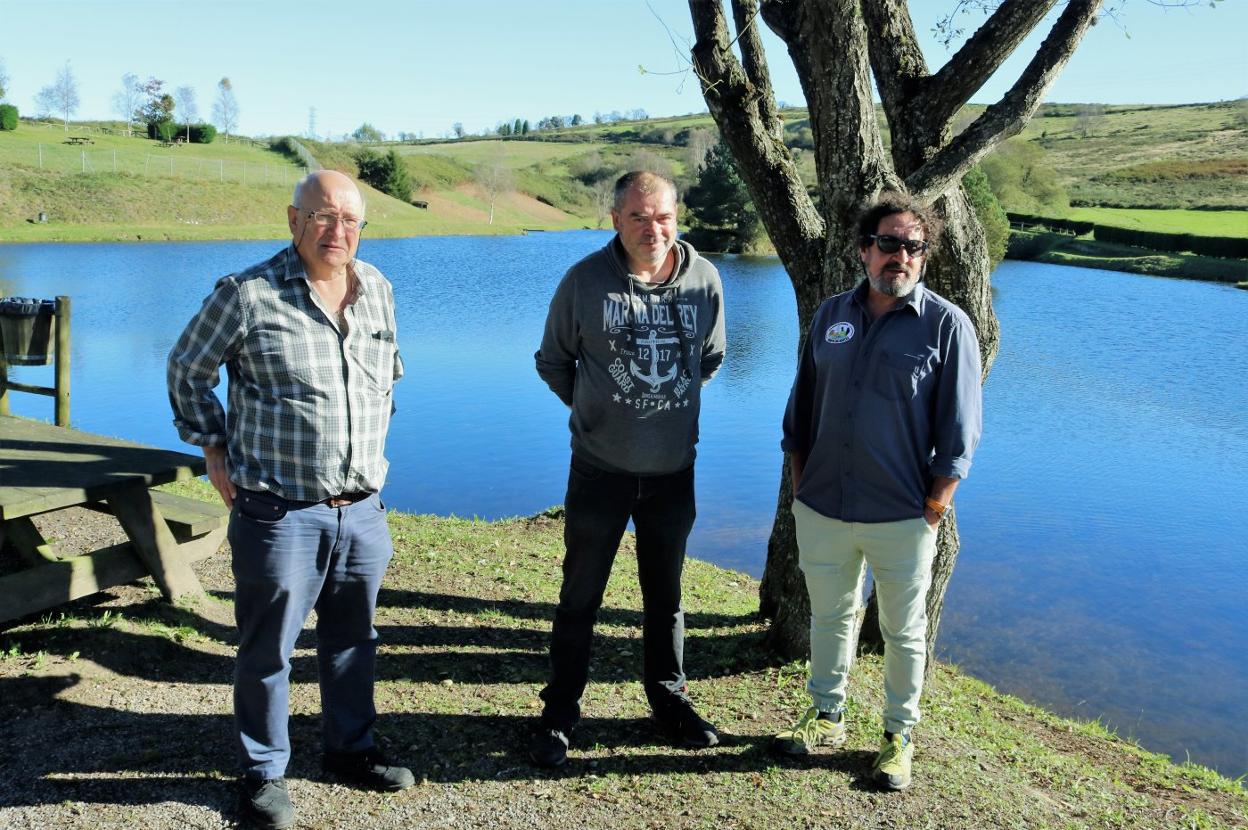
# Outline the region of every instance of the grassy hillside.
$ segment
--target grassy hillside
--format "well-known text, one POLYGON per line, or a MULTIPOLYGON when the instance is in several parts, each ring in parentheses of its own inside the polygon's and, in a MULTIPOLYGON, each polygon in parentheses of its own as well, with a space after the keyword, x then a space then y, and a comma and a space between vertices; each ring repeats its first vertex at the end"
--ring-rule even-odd
MULTIPOLYGON (((87 126, 72 126, 69 132, 23 121, 15 132, 0 132, 0 241, 84 241, 88 240, 281 238, 286 235, 285 212, 293 185, 305 171, 285 156, 249 142, 165 147, 146 138, 104 134, 87 126), (69 144, 70 137, 80 137, 90 143, 69 144), (35 221, 41 212, 49 217, 46 223, 35 221)), ((377 237, 460 234, 514 233, 523 228, 559 229, 583 226, 588 221, 518 193, 501 198, 493 225, 487 225, 488 207, 468 186, 472 168, 433 155, 419 165, 418 185, 433 191, 425 211, 362 185, 368 204, 368 235, 377 237)), ((326 166, 356 172, 349 150, 341 145, 317 145, 313 148, 326 166)))
MULTIPOLYGON (((63 130, 23 123, 16 133, 0 133, 0 240, 148 238, 244 238, 283 235, 281 212, 299 168, 281 155, 256 146, 220 143, 164 148, 149 139, 88 134, 94 144, 68 146, 63 130), (27 221, 43 209, 51 218, 49 225, 32 225, 27 221)), ((605 220, 602 185, 633 167, 660 165, 686 187, 690 182, 688 143, 695 130, 716 131, 708 114, 596 125, 587 124, 514 138, 376 145, 377 151, 397 150, 413 183, 413 198, 429 203, 425 212, 379 194, 370 195, 370 235, 509 233, 524 228, 557 229, 601 225, 605 220), (486 225, 489 207, 473 178, 478 165, 497 162, 510 170, 515 188, 496 205, 494 225, 486 225)), ((1248 235, 1248 107, 1229 103, 1174 107, 1110 106, 1089 118, 1087 106, 1046 104, 1017 140, 1037 149, 1077 207, 1057 212, 1131 228, 1184 231, 1212 235, 1248 235), (1192 208, 1232 208, 1213 213, 1192 208)), ((786 136, 805 182, 815 182, 809 123, 805 109, 784 111, 786 136)), ((323 165, 356 175, 356 145, 304 142, 323 165)), ((972 119, 983 107, 968 107, 963 120, 972 119)))

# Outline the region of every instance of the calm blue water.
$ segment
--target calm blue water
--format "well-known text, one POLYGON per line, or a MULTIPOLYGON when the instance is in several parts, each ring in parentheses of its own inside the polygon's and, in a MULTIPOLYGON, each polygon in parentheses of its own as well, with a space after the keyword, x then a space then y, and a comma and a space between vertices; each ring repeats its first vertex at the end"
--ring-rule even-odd
MULTIPOLYGON (((948 595, 941 637, 942 655, 1000 688, 1059 711, 1103 720, 1154 749, 1214 766, 1235 777, 1248 771, 1248 663, 1243 657, 1248 588, 1243 562, 1248 484, 1248 389, 1243 380, 1248 354, 1248 293, 1223 286, 1024 263, 1005 263, 993 277, 1004 342, 986 389, 986 431, 971 477, 958 492, 964 550, 948 595)), ((365 241, 363 257, 379 266, 395 284, 402 347, 408 372, 396 391, 387 504, 406 511, 496 517, 532 513, 562 501, 568 449, 566 411, 535 376, 532 362, 550 294, 566 267, 609 238, 599 231, 507 237, 365 241)), ((216 277, 264 258, 278 247, 268 242, 0 246, 0 294, 73 297, 73 421, 81 428, 178 449, 164 394, 163 358, 216 277)), ((792 375, 797 333, 793 295, 777 259, 724 257, 717 260, 724 278, 730 340, 728 361, 705 395, 699 462, 699 519, 690 547, 694 555, 759 575, 762 569, 780 469, 779 423, 792 375)), ((18 414, 50 418, 51 400, 17 395, 13 407, 18 414)), ((19 368, 14 373, 23 381, 51 383, 50 369, 19 368)))

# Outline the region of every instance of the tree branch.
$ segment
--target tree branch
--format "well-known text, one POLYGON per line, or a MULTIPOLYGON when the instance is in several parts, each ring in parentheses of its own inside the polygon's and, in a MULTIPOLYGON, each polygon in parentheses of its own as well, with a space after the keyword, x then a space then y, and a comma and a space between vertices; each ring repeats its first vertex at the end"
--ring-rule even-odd
POLYGON ((778 118, 774 115, 776 108, 757 33, 743 33, 742 48, 752 69, 764 83, 757 86, 731 50, 727 23, 720 0, 688 0, 695 33, 692 57, 695 73, 702 86, 704 99, 735 159, 760 216, 784 264, 794 272, 808 272, 811 262, 821 262, 825 226, 801 180, 788 148, 783 143, 778 118))
POLYGON ((732 0, 733 17, 742 56, 743 66, 747 77, 757 92, 760 115, 765 126, 770 126, 776 140, 783 142, 783 127, 777 106, 759 30, 759 8, 757 0, 732 0))
POLYGON ((918 103, 927 110, 938 123, 946 123, 993 74, 1053 7, 1057 0, 1005 0, 940 70, 926 80, 918 103))
POLYGON ((874 78, 889 122, 897 123, 893 115, 917 90, 928 75, 927 65, 913 27, 906 3, 899 0, 862 0, 861 6, 868 39, 868 51, 874 78))
POLYGON ((966 171, 1003 140, 1018 133, 1040 105, 1048 89, 1069 60, 1090 25, 1094 22, 1102 0, 1071 0, 1033 58, 1012 88, 996 103, 986 109, 977 120, 905 179, 908 192, 923 202, 932 201, 959 181, 966 171))

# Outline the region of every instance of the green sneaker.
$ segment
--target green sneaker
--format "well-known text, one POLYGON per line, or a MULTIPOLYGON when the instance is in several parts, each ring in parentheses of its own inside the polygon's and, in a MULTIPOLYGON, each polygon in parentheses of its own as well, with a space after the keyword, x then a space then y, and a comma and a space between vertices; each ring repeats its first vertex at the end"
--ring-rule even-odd
POLYGON ((899 791, 911 785, 911 773, 914 745, 908 733, 899 733, 890 735, 886 733, 881 742, 881 748, 874 762, 872 776, 875 783, 886 790, 899 791))
POLYGON ((846 733, 842 715, 820 717, 820 711, 812 706, 803 715, 795 726, 774 736, 771 747, 774 751, 791 755, 804 755, 809 753, 810 748, 821 745, 839 746, 846 741, 846 733))

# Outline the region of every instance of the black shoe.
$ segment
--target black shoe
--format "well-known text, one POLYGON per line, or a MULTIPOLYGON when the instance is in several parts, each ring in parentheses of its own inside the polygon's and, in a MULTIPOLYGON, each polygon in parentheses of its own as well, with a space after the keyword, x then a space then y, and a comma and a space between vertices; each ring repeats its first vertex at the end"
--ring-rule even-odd
POLYGON ((239 810, 245 821, 263 830, 281 830, 293 826, 295 817, 284 778, 270 779, 261 779, 245 777, 240 780, 239 810))
POLYGON ((678 695, 668 704, 655 712, 655 716, 674 745, 687 748, 709 748, 719 744, 719 735, 714 726, 697 714, 688 698, 678 695))
POLYGON ((528 751, 530 759, 538 766, 548 768, 556 768, 566 763, 569 738, 564 732, 554 728, 544 727, 539 727, 531 739, 528 751))
POLYGON ((413 786, 415 782, 414 776, 409 769, 391 764, 377 747, 371 747, 365 750, 357 752, 348 752, 326 751, 322 757, 322 766, 324 771, 344 782, 361 788, 382 791, 398 791, 413 786))

